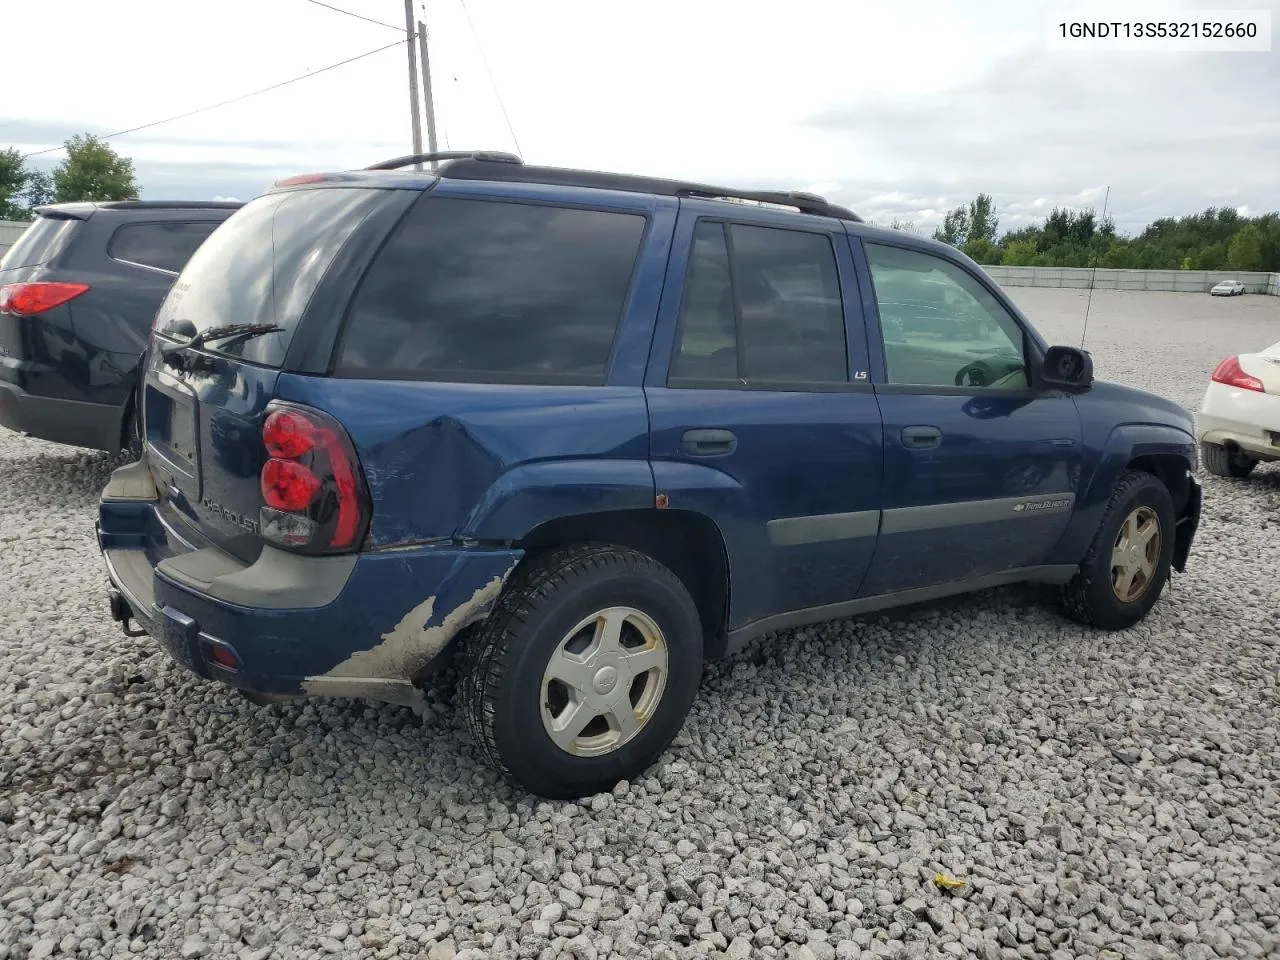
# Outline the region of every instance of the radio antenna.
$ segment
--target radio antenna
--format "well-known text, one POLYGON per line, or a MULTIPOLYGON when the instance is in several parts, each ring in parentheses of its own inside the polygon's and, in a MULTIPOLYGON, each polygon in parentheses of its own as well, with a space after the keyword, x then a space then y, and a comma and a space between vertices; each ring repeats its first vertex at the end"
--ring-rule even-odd
MULTIPOLYGON (((1085 340, 1096 276, 1098 253, 1098 249, 1096 245, 1093 254, 1089 287, 1080 346, 1083 350, 1085 340)), ((1107 185, 1101 220, 1098 227, 1105 223, 1109 200, 1110 185, 1107 185)))

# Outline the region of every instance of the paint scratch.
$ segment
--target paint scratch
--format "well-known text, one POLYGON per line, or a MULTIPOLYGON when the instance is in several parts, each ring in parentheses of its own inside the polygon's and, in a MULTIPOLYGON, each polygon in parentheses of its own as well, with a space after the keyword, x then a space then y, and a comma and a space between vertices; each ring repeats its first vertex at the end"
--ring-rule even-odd
POLYGON ((486 616, 501 592, 510 571, 495 577, 477 589, 470 598, 457 606, 436 626, 428 627, 437 599, 435 595, 429 597, 406 613, 390 632, 383 634, 379 642, 371 649, 358 651, 326 673, 323 678, 312 678, 303 683, 306 693, 324 694, 331 684, 315 681, 336 679, 367 680, 410 680, 423 670, 461 630, 486 616))

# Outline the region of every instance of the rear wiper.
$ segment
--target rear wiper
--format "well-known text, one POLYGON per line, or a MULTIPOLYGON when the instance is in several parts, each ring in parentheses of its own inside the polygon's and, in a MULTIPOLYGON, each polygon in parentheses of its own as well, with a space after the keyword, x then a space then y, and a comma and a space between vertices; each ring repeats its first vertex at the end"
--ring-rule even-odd
POLYGON ((161 354, 166 357, 174 353, 191 349, 198 349, 208 342, 236 337, 255 337, 269 333, 283 331, 284 328, 278 325, 261 323, 257 324, 245 323, 210 327, 179 343, 167 344, 161 347, 161 354))

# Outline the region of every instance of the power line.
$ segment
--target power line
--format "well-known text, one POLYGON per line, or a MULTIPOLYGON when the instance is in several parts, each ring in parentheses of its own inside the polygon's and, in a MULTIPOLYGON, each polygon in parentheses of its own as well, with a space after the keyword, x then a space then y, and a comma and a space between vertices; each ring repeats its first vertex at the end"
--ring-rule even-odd
POLYGON ((322 2, 322 0, 306 0, 306 2, 370 23, 380 25, 402 33, 402 28, 338 7, 322 2))
POLYGON ((496 96, 508 130, 516 147, 516 152, 522 155, 523 153, 513 128, 500 91, 497 86, 484 49, 466 6, 465 0, 459 0, 462 9, 486 70, 490 84, 496 96))
MULTIPOLYGON (((402 39, 381 47, 251 92, 163 119, 104 135, 99 139, 108 140, 192 116, 238 102, 338 68, 374 55, 405 43, 407 39, 402 39)), ((24 155, 23 159, 59 151, 65 148, 60 145, 24 155)))

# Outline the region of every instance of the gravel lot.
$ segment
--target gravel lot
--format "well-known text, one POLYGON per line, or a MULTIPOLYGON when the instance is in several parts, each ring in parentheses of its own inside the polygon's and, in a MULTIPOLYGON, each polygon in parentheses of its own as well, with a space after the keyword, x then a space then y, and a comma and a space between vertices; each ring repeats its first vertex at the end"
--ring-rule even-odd
MULTIPOLYGON (((106 616, 103 568, 90 531, 98 493, 113 464, 107 458, 0 432, 0 726, 0 957, 238 957, 736 957, 1259 957, 1280 955, 1280 468, 1262 468, 1246 483, 1206 480, 1206 515, 1191 565, 1142 626, 1110 636, 1068 624, 1034 589, 1012 588, 891 616, 852 620, 766 637, 736 660, 712 666, 684 735, 648 777, 580 804, 550 804, 516 794, 476 761, 448 710, 450 681, 441 680, 426 718, 397 707, 323 701, 258 707, 181 672, 147 640, 124 639, 106 616), (968 880, 966 888, 945 894, 931 883, 938 871, 968 880)), ((1280 299, 1095 292, 1088 340, 1101 375, 1155 390, 1193 407, 1219 357, 1280 341, 1280 299)), ((1022 288, 1013 294, 1053 340, 1079 342, 1083 294, 1022 288)))

